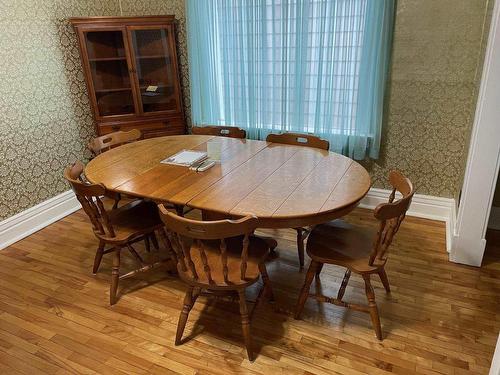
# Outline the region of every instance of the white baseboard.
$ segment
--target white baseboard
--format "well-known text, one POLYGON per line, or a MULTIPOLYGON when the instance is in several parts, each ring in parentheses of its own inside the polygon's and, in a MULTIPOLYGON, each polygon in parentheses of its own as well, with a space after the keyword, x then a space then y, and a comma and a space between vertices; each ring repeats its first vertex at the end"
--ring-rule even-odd
POLYGON ((0 250, 57 221, 81 208, 81 206, 73 192, 69 190, 15 215, 0 222, 0 250))
MULTIPOLYGON (((20 240, 81 208, 73 192, 69 190, 1 222, 0 223, 0 250, 20 240)), ((453 235, 456 218, 455 207, 456 207, 454 199, 429 196, 416 194, 414 197, 407 215, 423 218, 446 222, 446 238, 447 250, 449 251, 451 247, 451 240, 453 235)), ((378 204, 387 202, 391 192, 388 190, 372 188, 366 196, 361 202, 360 207, 374 209, 378 204)))
MULTIPOLYGON (((431 196, 425 195, 415 194, 413 198, 412 203, 407 213, 408 216, 410 216, 446 222, 446 247, 448 252, 450 252, 452 239, 454 234, 456 218, 456 204, 454 199, 431 196)), ((360 204, 360 207, 372 209, 376 207, 378 204, 387 202, 391 191, 389 190, 375 188, 371 188, 367 195, 363 199, 360 204)))
POLYGON ((496 230, 500 230, 500 207, 498 207, 492 206, 491 209, 488 224, 488 228, 496 230))
POLYGON ((485 250, 486 244, 486 239, 478 239, 474 237, 460 236, 455 235, 453 239, 453 250, 450 254, 449 260, 453 262, 477 267, 481 267, 483 255, 485 250), (470 249, 474 249, 474 251, 470 251, 470 249))

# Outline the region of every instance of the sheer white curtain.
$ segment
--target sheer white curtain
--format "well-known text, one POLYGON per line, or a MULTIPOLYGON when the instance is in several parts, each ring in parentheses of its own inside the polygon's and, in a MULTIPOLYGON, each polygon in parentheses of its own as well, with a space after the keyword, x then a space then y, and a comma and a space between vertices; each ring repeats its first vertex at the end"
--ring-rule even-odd
POLYGON ((292 131, 313 133, 329 140, 332 150, 360 159, 368 155, 374 158, 378 157, 384 93, 393 18, 393 0, 187 0, 190 79, 191 83, 192 117, 195 124, 233 125, 245 128, 250 138, 263 139, 270 132, 292 131))

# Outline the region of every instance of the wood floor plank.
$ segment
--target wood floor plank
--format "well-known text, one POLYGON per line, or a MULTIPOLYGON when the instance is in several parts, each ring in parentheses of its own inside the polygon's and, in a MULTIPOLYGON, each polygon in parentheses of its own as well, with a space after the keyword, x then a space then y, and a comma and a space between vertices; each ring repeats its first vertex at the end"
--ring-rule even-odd
MULTIPOLYGON (((369 315, 307 300, 302 320, 293 320, 292 314, 304 275, 299 273, 294 230, 263 230, 258 233, 276 237, 280 256, 267 264, 277 301, 276 306, 264 305, 256 311, 251 325, 257 354, 255 363, 248 362, 245 355, 237 306, 233 303, 200 297, 192 310, 186 329, 187 343, 174 347, 175 331, 185 289, 184 284, 161 269, 136 279, 123 280, 120 301, 115 306, 109 307, 110 256, 106 256, 97 275, 93 276, 91 270, 96 244, 89 223, 82 212, 77 212, 0 252, 0 374, 13 374, 275 374, 307 375, 314 374, 487 374, 500 325, 500 252, 487 250, 484 267, 480 269, 450 263, 447 259, 444 224, 418 218, 407 218, 396 238, 386 268, 393 292, 387 296, 379 279, 373 279, 385 339, 380 343, 373 334, 369 315)), ((335 295, 345 270, 327 265, 312 288, 320 288, 326 295, 335 295)), ((363 280, 354 275, 346 290, 345 300, 365 303, 363 280)), ((345 219, 357 225, 376 226, 369 211, 357 209, 345 219)), ((300 156, 286 155, 277 163, 300 163, 300 156)), ((314 176, 303 176, 302 180, 289 179, 296 190, 314 176)), ((247 194, 266 194, 264 186, 261 191, 248 190, 239 193, 242 198, 247 194)), ((125 267, 133 265, 133 259, 123 256, 125 267)), ((252 288, 247 297, 254 298, 258 288, 252 288)), ((271 170, 267 175, 271 184, 275 182, 271 170)), ((137 249, 144 254, 141 244, 137 249)))

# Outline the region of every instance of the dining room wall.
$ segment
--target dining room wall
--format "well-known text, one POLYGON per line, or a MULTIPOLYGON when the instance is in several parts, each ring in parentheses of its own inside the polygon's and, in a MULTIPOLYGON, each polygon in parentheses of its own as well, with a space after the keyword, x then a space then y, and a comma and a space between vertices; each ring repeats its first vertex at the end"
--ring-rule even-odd
POLYGON ((31 207, 69 189, 62 177, 62 171, 67 164, 77 159, 86 159, 85 145, 95 133, 75 36, 67 18, 74 16, 91 16, 116 15, 119 11, 119 1, 81 0, 9 0, 0 2, 0 194, 0 220, 4 219, 31 207))
POLYGON ((457 199, 462 183, 477 98, 493 0, 398 0, 394 34, 392 64, 387 95, 387 104, 380 158, 366 163, 375 186, 387 188, 386 177, 390 169, 401 169, 414 183, 418 193, 457 199))
MULTIPOLYGON (((69 189, 61 177, 64 166, 76 159, 85 159, 89 156, 85 148, 86 143, 95 134, 75 37, 67 19, 73 16, 174 14, 178 20, 178 46, 186 115, 189 124, 190 107, 184 0, 112 0, 103 2, 95 0, 17 0, 8 2, 0 14, 0 124, 0 221, 69 189)), ((475 104, 489 9, 493 0, 398 0, 391 73, 388 88, 381 156, 378 160, 363 163, 369 169, 375 187, 387 187, 385 179, 390 169, 401 169, 414 181, 418 193, 446 197, 455 197, 460 188, 475 104)))
POLYGON ((133 0, 15 0, 0 3, 0 205, 0 221, 14 215, 69 189, 62 177, 62 172, 65 166, 77 159, 86 161, 90 155, 86 149, 87 142, 95 136, 94 127, 78 50, 76 37, 68 21, 69 17, 163 14, 175 14, 179 21, 177 28, 182 82, 186 112, 189 116, 188 77, 184 13, 184 1, 133 0))

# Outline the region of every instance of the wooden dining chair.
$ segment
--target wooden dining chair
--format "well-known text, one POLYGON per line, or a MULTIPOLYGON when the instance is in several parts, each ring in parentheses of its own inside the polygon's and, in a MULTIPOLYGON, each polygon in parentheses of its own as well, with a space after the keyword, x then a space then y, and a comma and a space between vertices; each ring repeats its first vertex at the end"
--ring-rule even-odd
POLYGON ((414 192, 413 184, 408 179, 398 171, 390 171, 389 180, 393 188, 388 203, 379 204, 375 209, 374 216, 379 222, 378 232, 363 228, 350 225, 341 220, 336 220, 329 223, 316 226, 310 235, 307 244, 307 254, 312 258, 296 307, 295 316, 297 320, 303 311, 304 305, 309 296, 321 302, 327 302, 359 311, 368 312, 378 339, 382 341, 382 333, 378 309, 375 300, 375 295, 370 280, 371 274, 378 274, 387 293, 390 293, 390 287, 385 268, 388 257, 388 249, 403 220, 411 202, 414 192), (331 264, 347 268, 336 298, 332 298, 319 294, 310 294, 309 289, 315 275, 319 276, 324 264, 331 264), (368 306, 344 302, 343 297, 352 271, 361 275, 364 280, 366 296, 368 300, 368 306), (395 201, 396 192, 401 193, 402 197, 395 201))
MULTIPOLYGON (((95 138, 91 140, 87 146, 91 152, 94 157, 100 154, 113 148, 124 144, 133 142, 139 140, 142 136, 141 131, 137 129, 133 129, 127 132, 123 131, 119 131, 111 133, 101 136, 95 138)), ((118 193, 114 193, 114 202, 113 209, 117 208, 120 201, 122 199, 122 195, 118 193)))
POLYGON ((267 136, 266 139, 267 142, 284 144, 299 146, 303 146, 317 148, 325 150, 329 150, 329 142, 317 136, 310 134, 293 133, 284 133, 276 134, 272 133, 267 136))
MULTIPOLYGON (((283 133, 279 134, 269 134, 266 138, 267 142, 310 147, 317 148, 325 150, 329 150, 329 142, 316 136, 310 134, 290 133, 283 133)), ((300 269, 302 271, 304 267, 304 243, 311 230, 310 228, 301 227, 299 228, 294 228, 297 234, 296 238, 300 269)))
POLYGON ((216 296, 222 294, 235 295, 239 296, 239 304, 244 340, 249 360, 254 361, 250 331, 250 322, 255 308, 261 304, 264 298, 268 297, 273 299, 272 289, 264 262, 270 250, 265 240, 252 235, 257 225, 257 218, 250 216, 237 220, 200 221, 184 218, 160 206, 160 215, 166 227, 169 241, 177 257, 177 269, 180 277, 188 286, 178 324, 175 341, 175 345, 180 345, 190 310, 200 294, 216 296), (258 281, 261 276, 264 285, 260 290, 256 303, 249 314, 245 294, 245 289, 258 281))
POLYGON ((202 127, 193 126, 191 129, 192 134, 199 135, 204 135, 223 136, 233 138, 246 139, 246 131, 240 128, 232 126, 200 126, 202 127))
POLYGON ((101 198, 106 192, 104 185, 88 183, 81 177, 85 166, 79 161, 66 168, 64 174, 65 179, 69 182, 84 211, 90 219, 93 231, 99 243, 94 260, 93 273, 96 274, 104 254, 114 252, 110 292, 110 304, 115 305, 119 280, 129 277, 156 267, 166 261, 162 261, 146 265, 142 258, 132 246, 134 243, 151 238, 152 242, 156 242, 155 231, 163 231, 164 226, 160 218, 156 204, 142 200, 137 200, 108 212, 105 208, 101 198), (120 257, 122 249, 127 249, 133 256, 139 265, 138 268, 124 275, 120 275, 120 257), (109 244, 110 248, 104 249, 109 244))
POLYGON ((88 143, 88 148, 94 156, 96 156, 110 149, 124 144, 133 142, 139 140, 142 136, 141 131, 137 129, 133 129, 129 131, 119 131, 100 136, 93 139, 88 143))

